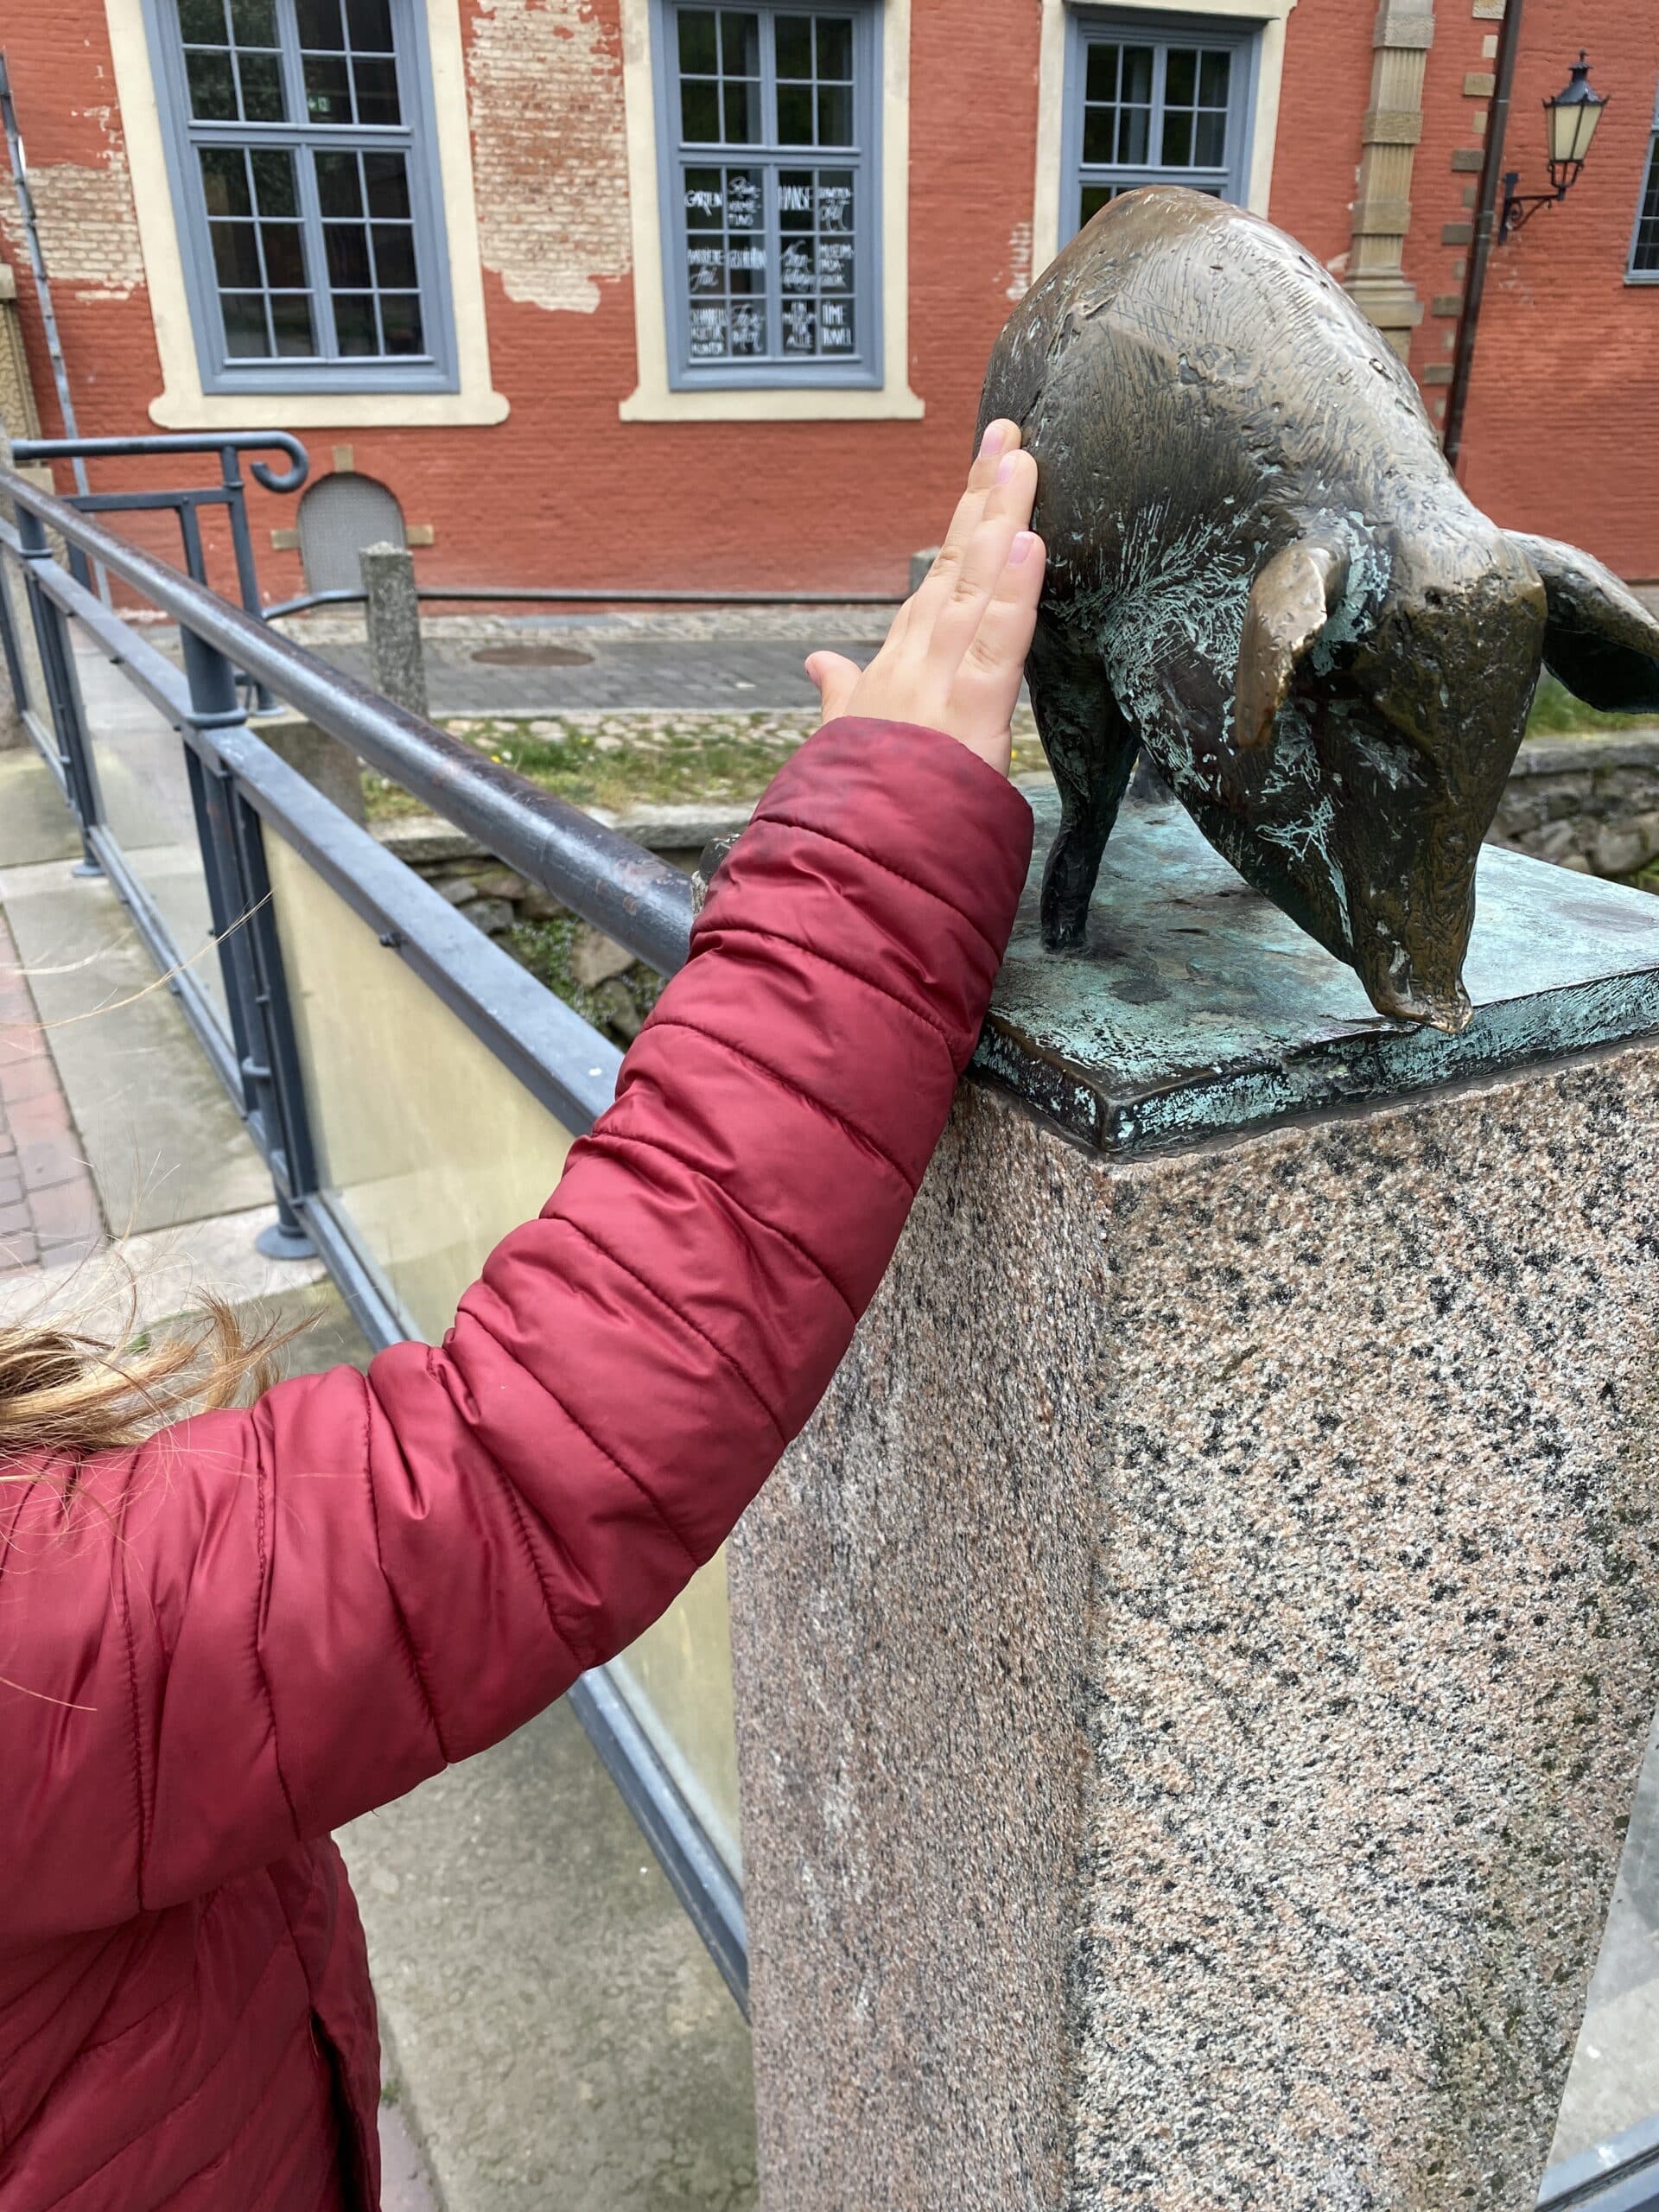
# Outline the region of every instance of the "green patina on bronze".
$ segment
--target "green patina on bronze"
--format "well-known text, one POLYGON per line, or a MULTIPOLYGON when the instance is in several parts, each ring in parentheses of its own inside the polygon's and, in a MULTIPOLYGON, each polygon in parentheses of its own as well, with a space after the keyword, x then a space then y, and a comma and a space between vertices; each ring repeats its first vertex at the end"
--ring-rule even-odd
MULTIPOLYGON (((1056 960, 1042 948, 1040 863, 1036 863, 974 1065, 1095 1147, 1121 1155, 1166 1149, 1351 1103, 1416 1093, 1659 1032, 1659 898, 1489 846, 1479 857, 1480 925, 1467 961, 1472 1018, 1452 1036, 1378 1017, 1350 967, 1338 963, 1218 857, 1178 806, 1130 800, 1108 849, 1076 960, 1056 960)), ((1058 802, 1051 792, 1035 795, 1039 841, 1058 826, 1058 802)))
POLYGON ((1246 212, 1176 187, 1126 194, 1096 217, 1014 312, 992 355, 981 416, 1016 419, 1041 472, 1037 518, 1052 563, 1029 671, 1033 705, 1063 803, 1042 891, 1042 938, 1051 951, 1086 951, 1090 893, 1137 755, 1143 752, 1217 850, 1325 949, 1357 969, 1373 1007, 1391 1018, 1457 1033, 1471 1018, 1462 976, 1474 913, 1477 859, 1522 739, 1542 665, 1597 709, 1659 709, 1659 622, 1600 565, 1572 548, 1503 531, 1469 502, 1450 474, 1409 373, 1328 275, 1294 241, 1246 212))

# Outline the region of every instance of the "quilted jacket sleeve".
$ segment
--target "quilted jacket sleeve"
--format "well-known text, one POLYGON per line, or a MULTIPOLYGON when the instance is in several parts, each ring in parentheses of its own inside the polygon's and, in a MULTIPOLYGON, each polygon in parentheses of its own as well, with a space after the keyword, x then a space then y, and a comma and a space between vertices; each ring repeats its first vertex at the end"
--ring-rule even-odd
POLYGON ((1032 836, 1027 804, 962 746, 934 732, 847 719, 820 732, 775 781, 697 923, 691 955, 626 1058, 615 1104, 577 1147, 549 1205, 494 1250, 441 1348, 401 1344, 371 1364, 279 1385, 251 1412, 199 1417, 93 1466, 67 1525, 48 1485, 0 1485, 0 1931, 96 1926, 199 1892, 385 1801, 507 1733, 639 1634, 719 1545, 823 1391, 887 1265, 976 1036, 1024 880, 1032 836))

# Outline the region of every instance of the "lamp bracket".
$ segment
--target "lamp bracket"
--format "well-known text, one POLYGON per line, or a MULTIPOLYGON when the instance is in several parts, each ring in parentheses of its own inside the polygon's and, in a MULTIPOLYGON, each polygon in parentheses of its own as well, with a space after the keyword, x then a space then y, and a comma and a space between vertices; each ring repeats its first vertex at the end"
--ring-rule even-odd
POLYGON ((1525 226, 1539 207, 1556 204, 1566 198, 1573 177, 1560 181, 1548 192, 1524 194, 1519 192, 1520 172, 1508 172, 1503 180, 1504 195, 1496 236, 1500 245, 1525 226))

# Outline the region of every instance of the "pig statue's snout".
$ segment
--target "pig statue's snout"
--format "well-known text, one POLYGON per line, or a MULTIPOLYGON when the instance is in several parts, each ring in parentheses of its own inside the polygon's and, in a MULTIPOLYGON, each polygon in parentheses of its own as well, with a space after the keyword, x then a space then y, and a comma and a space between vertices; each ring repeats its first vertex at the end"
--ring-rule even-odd
POLYGON ((1445 957, 1421 963, 1400 942, 1382 931, 1368 930, 1364 917, 1354 917, 1354 963, 1373 1005, 1379 1012, 1398 1020, 1430 1027, 1452 1035, 1463 1031, 1472 1018, 1472 1005, 1461 981, 1462 949, 1457 937, 1448 940, 1445 957))

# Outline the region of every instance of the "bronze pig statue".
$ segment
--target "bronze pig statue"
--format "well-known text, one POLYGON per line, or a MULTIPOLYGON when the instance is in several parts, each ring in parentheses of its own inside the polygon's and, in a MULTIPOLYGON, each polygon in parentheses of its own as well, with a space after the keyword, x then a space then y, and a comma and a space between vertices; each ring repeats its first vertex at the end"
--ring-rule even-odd
POLYGON ((1256 216, 1182 188, 1127 193, 1099 213, 1028 295, 1001 334, 986 380, 981 420, 1014 418, 1040 467, 1037 517, 1052 562, 1028 674, 1038 727, 1062 797, 1062 824, 1047 859, 1040 906, 1045 944, 1056 951, 1081 947, 1102 854, 1141 748, 1209 839, 1243 876, 1357 973, 1382 1014, 1456 1032, 1471 1016, 1460 976, 1473 918, 1475 865, 1523 734, 1542 664, 1594 708, 1659 710, 1659 622, 1600 564, 1569 546, 1503 531, 1469 502, 1448 467, 1410 376, 1382 338, 1306 251, 1256 216))

